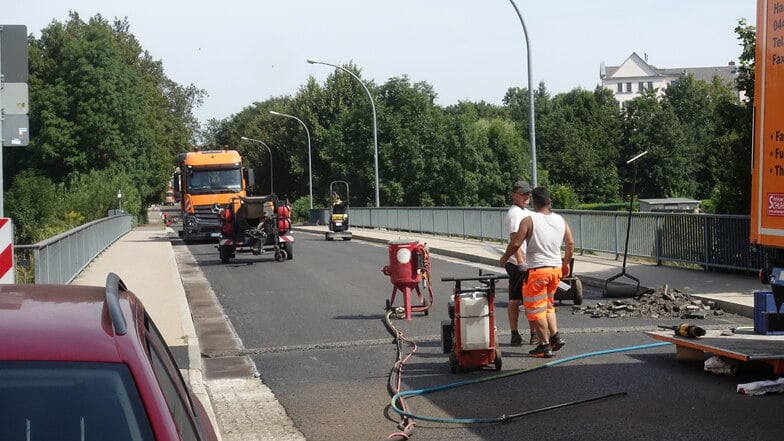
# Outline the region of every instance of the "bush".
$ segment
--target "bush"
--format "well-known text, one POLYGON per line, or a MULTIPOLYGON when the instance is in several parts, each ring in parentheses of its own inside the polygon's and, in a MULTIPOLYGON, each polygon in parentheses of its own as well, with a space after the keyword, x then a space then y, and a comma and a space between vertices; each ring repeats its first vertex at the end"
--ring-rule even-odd
POLYGON ((131 214, 140 214, 141 210, 141 197, 129 176, 125 173, 107 170, 93 171, 88 174, 79 175, 71 181, 66 199, 66 203, 68 208, 84 215, 87 222, 107 216, 109 210, 119 209, 120 202, 125 212, 131 214), (122 194, 121 202, 117 196, 119 190, 122 194))
MULTIPOLYGON (((629 207, 629 202, 618 202, 616 203, 595 203, 579 204, 577 209, 583 210, 606 211, 628 211, 629 207)), ((639 204, 636 199, 632 211, 639 211, 639 204)))
POLYGON ((706 213, 712 214, 716 214, 716 203, 712 200, 714 199, 704 199, 706 200, 701 200, 700 209, 701 212, 706 213))
POLYGON ((565 185, 556 185, 550 195, 551 197, 553 208, 560 209, 574 209, 578 207, 579 203, 579 198, 576 192, 571 188, 565 185))
POLYGON ((305 223, 309 220, 309 216, 310 200, 309 196, 305 196, 298 199, 293 202, 291 209, 291 213, 292 223, 305 223))
POLYGON ((5 196, 8 214, 14 224, 14 244, 31 244, 67 230, 68 226, 65 220, 65 212, 64 193, 63 189, 52 182, 49 178, 36 175, 32 170, 22 172, 15 176, 11 187, 5 196))

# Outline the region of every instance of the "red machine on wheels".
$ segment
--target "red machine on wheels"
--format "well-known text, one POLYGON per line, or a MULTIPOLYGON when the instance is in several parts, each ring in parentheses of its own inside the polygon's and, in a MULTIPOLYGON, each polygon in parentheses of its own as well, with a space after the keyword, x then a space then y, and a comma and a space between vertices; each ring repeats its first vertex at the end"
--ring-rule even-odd
POLYGON ((423 312, 426 316, 433 302, 433 293, 430 278, 430 266, 429 253, 425 245, 421 244, 417 241, 405 240, 388 242, 390 265, 382 267, 382 272, 390 277, 391 281, 394 285, 390 300, 386 301, 386 310, 392 309, 397 291, 402 291, 405 313, 405 319, 410 321, 412 312, 423 312), (411 298, 412 290, 416 292, 420 305, 411 305, 411 298), (429 295, 424 297, 419 287, 420 283, 426 285, 429 295))
POLYGON ((502 369, 502 358, 500 348, 496 346, 494 302, 496 280, 509 278, 505 275, 483 275, 476 277, 442 278, 441 281, 451 281, 455 283, 452 299, 449 303, 449 320, 442 321, 442 342, 444 353, 449 353, 450 369, 452 373, 462 372, 465 368, 475 368, 493 365, 497 371, 502 369), (466 281, 477 281, 484 285, 479 287, 463 288, 461 283, 466 281))

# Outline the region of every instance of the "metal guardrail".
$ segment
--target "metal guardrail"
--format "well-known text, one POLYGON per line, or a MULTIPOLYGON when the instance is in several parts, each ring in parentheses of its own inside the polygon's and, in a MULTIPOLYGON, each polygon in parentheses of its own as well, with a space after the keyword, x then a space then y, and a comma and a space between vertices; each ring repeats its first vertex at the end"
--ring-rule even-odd
POLYGON ((128 215, 116 215, 91 222, 32 245, 14 245, 14 251, 17 270, 16 275, 16 283, 55 284, 68 284, 99 254, 121 237, 132 229, 134 216, 128 215))
MULTIPOLYGON (((632 213, 629 247, 626 255, 654 259, 659 265, 665 262, 697 265, 706 270, 729 269, 755 272, 767 265, 765 253, 755 249, 749 241, 749 216, 669 213, 632 213)), ((118 215, 97 220, 35 244, 14 246, 18 283, 69 283, 100 253, 132 229, 135 217, 128 215, 118 215)), ((351 224, 359 227, 387 229, 503 242, 507 240, 504 231, 505 208, 400 207, 396 208, 351 207, 351 224)), ((568 210, 557 210, 569 223, 574 235, 577 249, 583 252, 598 252, 614 254, 619 257, 623 252, 629 212, 568 210)), ((328 208, 325 215, 311 214, 312 218, 328 217, 328 208)))
MULTIPOLYGON (((635 213, 631 214, 630 240, 627 255, 653 259, 660 265, 665 262, 697 265, 706 270, 727 269, 757 272, 766 265, 765 253, 755 249, 749 241, 750 216, 677 213, 635 213)), ((504 231, 505 208, 454 208, 446 207, 424 208, 413 207, 383 208, 352 207, 350 224, 358 227, 381 228, 426 234, 453 236, 483 240, 507 241, 504 231)), ((583 252, 597 252, 614 254, 618 257, 623 255, 629 213, 612 211, 555 210, 567 219, 574 235, 577 249, 583 252)))

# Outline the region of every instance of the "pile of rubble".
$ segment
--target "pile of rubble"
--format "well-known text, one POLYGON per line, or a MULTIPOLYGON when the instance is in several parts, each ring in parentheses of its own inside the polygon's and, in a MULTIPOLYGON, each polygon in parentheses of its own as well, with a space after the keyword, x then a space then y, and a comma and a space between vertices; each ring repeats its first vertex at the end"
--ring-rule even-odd
POLYGON ((592 306, 573 306, 572 314, 587 314, 594 318, 646 318, 679 319, 703 319, 707 316, 719 316, 724 315, 724 311, 713 302, 696 299, 676 289, 671 289, 666 285, 653 289, 649 289, 632 298, 614 299, 599 302, 592 306))

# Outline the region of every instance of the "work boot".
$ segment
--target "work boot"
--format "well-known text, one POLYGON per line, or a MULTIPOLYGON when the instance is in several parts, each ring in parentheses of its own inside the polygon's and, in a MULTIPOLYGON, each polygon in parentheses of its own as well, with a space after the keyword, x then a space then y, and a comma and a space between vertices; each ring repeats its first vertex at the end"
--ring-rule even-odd
POLYGON ((556 335, 551 336, 550 341, 550 346, 553 352, 560 350, 566 343, 559 335, 559 333, 554 334, 556 335))
POLYGON ((530 345, 539 345, 540 341, 536 333, 532 331, 531 334, 531 336, 529 342, 530 345))
POLYGON ((522 344, 522 338, 518 331, 512 331, 511 339, 510 344, 512 346, 521 346, 522 344))
POLYGON ((534 349, 529 352, 529 356, 533 357, 542 358, 553 358, 553 353, 550 344, 540 344, 534 349))

